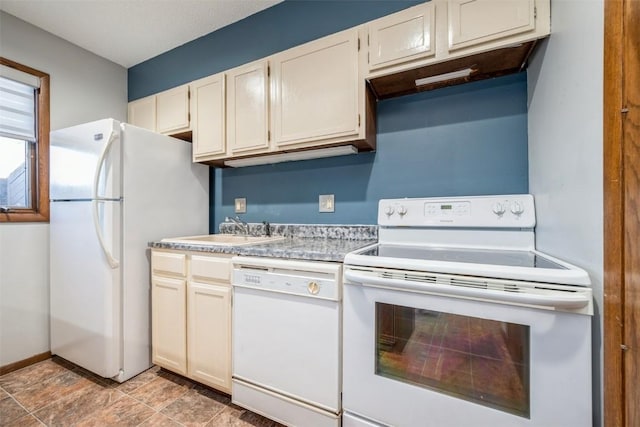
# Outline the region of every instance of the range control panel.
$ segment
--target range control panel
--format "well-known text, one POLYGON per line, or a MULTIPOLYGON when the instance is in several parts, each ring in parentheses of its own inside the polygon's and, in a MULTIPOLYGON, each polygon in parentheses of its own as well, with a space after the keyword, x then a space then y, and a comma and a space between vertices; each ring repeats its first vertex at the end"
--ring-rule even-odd
POLYGON ((533 196, 528 194, 517 195, 481 196, 438 198, 421 198, 387 199, 380 200, 378 214, 378 224, 384 226, 472 227, 485 228, 489 227, 502 228, 533 228, 535 224, 535 213, 533 196))

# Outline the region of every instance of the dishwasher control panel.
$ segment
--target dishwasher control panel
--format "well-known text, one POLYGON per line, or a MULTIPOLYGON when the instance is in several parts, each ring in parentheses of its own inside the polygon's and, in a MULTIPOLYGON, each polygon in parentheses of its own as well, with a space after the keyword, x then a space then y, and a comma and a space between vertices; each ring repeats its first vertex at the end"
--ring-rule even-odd
MULTIPOLYGON (((299 269, 295 268, 305 266, 294 263, 283 269, 287 266, 264 266, 236 264, 233 273, 232 286, 239 287, 257 289, 270 292, 283 293, 299 296, 332 300, 341 300, 341 264, 327 263, 329 269, 320 268, 321 271, 299 269)), ((319 264, 311 264, 317 266, 319 264)))

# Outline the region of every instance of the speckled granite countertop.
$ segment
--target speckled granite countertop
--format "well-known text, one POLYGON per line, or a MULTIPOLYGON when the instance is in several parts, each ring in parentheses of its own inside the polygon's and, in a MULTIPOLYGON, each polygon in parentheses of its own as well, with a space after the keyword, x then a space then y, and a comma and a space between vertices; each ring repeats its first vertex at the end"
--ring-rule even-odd
MULTIPOLYGON (((271 242, 236 246, 166 242, 158 241, 149 243, 149 247, 156 248, 216 253, 221 253, 251 256, 323 261, 333 261, 342 262, 346 254, 357 249, 377 242, 377 225, 328 225, 272 224, 270 227, 272 236, 283 236, 284 239, 271 242)), ((249 235, 264 235, 264 225, 251 223, 249 235)), ((220 232, 224 234, 232 234, 236 232, 236 228, 233 224, 221 223, 220 232)))

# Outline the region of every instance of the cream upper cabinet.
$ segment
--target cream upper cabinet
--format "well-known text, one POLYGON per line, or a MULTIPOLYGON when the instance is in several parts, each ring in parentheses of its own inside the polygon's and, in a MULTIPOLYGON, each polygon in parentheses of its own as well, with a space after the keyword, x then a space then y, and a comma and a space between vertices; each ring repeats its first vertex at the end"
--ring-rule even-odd
POLYGON ((381 18, 368 23, 368 44, 369 48, 368 67, 370 72, 382 68, 435 55, 435 9, 434 2, 427 2, 381 18))
POLYGON ((192 96, 193 130, 193 161, 208 160, 226 156, 226 141, 225 74, 220 73, 195 81, 191 83, 192 96))
POLYGON ((350 29, 288 50, 272 56, 272 101, 271 108, 273 119, 274 142, 278 150, 292 146, 312 146, 326 143, 327 139, 334 140, 357 136, 359 132, 359 124, 361 84, 365 85, 359 71, 358 29, 350 29))
MULTIPOLYGON (((526 64, 538 40, 550 34, 550 0, 432 0, 347 30, 321 38, 236 68, 129 103, 129 119, 132 124, 193 141, 193 160, 216 166, 230 165, 227 160, 349 144, 361 151, 376 149, 376 101, 384 99, 520 71, 526 64)), ((281 161, 283 157, 264 156, 263 162, 281 161)), ((305 154, 320 157, 328 152, 313 150, 305 154)), ((354 150, 339 150, 341 154, 354 150)))
POLYGON ((366 77, 377 99, 383 99, 518 72, 524 68, 538 40, 550 35, 550 0, 434 0, 371 22, 366 25, 370 36, 369 67, 366 77), (411 46, 420 46, 419 16, 431 20, 429 51, 412 55, 411 46), (386 62, 384 52, 392 52, 394 46, 397 50, 398 59, 392 59, 386 62), (384 45, 385 36, 390 41, 384 45), (392 26, 397 21, 398 28, 392 26))
POLYGON ((270 149, 269 136, 268 104, 269 98, 268 69, 268 61, 261 60, 231 70, 226 73, 227 77, 227 139, 228 155, 233 156, 266 152, 270 149))
POLYGON ((191 131, 190 114, 190 94, 189 85, 184 85, 160 93, 133 101, 128 104, 128 122, 133 125, 147 129, 156 132, 171 135, 191 131))
POLYGON ((154 95, 133 101, 128 104, 128 122, 135 126, 154 131, 156 130, 156 96, 154 95))
POLYGON ((449 0, 448 7, 449 50, 455 50, 522 33, 530 32, 535 29, 535 0, 449 0))
POLYGON ((165 134, 173 134, 190 130, 190 116, 189 85, 184 85, 156 94, 156 131, 165 134))

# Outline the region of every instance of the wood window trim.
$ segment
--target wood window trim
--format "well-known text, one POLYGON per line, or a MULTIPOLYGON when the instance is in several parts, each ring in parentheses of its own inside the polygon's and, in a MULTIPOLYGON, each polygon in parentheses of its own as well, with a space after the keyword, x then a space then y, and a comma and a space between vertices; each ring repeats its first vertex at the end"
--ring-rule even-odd
POLYGON ((32 185, 32 208, 15 210, 0 213, 0 222, 4 223, 25 222, 48 222, 50 213, 49 208, 49 143, 50 121, 50 78, 49 74, 4 58, 0 56, 0 64, 4 65, 35 76, 40 79, 40 86, 37 98, 37 146, 36 150, 37 156, 32 161, 32 177, 35 181, 35 185, 32 185))

